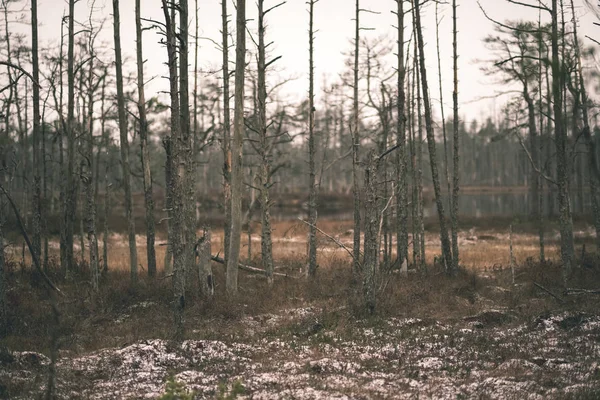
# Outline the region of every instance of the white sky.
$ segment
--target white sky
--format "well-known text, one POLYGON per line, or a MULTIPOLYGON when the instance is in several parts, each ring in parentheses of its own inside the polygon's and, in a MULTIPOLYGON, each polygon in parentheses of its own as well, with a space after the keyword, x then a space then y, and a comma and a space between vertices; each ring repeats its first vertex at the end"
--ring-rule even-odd
MULTIPOLYGON (((501 106, 502 100, 489 99, 475 102, 480 96, 493 97, 500 88, 481 72, 476 60, 490 58, 481 40, 493 31, 493 24, 485 18, 475 0, 459 0, 459 94, 461 106, 460 115, 468 120, 493 115, 493 109, 501 106)), ((308 61, 308 14, 305 0, 287 0, 286 4, 268 14, 268 41, 274 41, 273 56, 281 55, 282 59, 277 62, 277 69, 287 76, 298 78, 286 86, 286 91, 299 100, 306 97, 308 61)), ((350 49, 354 28, 354 0, 320 0, 315 6, 315 27, 318 31, 315 42, 315 61, 318 91, 325 75, 334 79, 344 68, 344 53, 350 49)), ((166 49, 158 44, 159 37, 153 30, 144 33, 144 56, 147 60, 146 77, 158 76, 147 86, 147 97, 168 88, 168 82, 159 76, 166 76, 166 49)), ((367 36, 395 35, 393 25, 396 18, 390 11, 396 8, 396 0, 361 0, 361 6, 381 14, 362 14, 362 26, 376 29, 362 32, 367 36)), ((44 44, 56 44, 59 40, 61 18, 68 8, 66 0, 38 0, 41 39, 44 44)), ((451 57, 452 53, 451 14, 450 4, 440 5, 443 20, 440 26, 441 36, 444 101, 451 108, 452 74, 451 57)), ((430 79, 430 91, 433 98, 438 100, 437 63, 435 52, 435 33, 434 4, 425 6, 423 24, 425 32, 427 66, 430 79)), ((121 0, 121 37, 124 56, 128 61, 125 68, 133 72, 135 56, 134 0, 121 0)), ((220 42, 221 16, 220 0, 198 0, 200 20, 200 35, 220 42)), ((503 0, 479 0, 489 16, 501 21, 508 19, 526 19, 537 20, 537 11, 510 4, 503 0)), ((581 19, 580 34, 600 38, 600 27, 593 26, 594 16, 585 7, 582 0, 575 0, 576 10, 581 19)), ((211 70, 220 68, 220 55, 211 41, 202 41, 199 56, 201 68, 211 70)), ((112 49, 112 0, 96 0, 97 18, 107 17, 102 38, 112 49)), ((159 0, 142 0, 142 17, 163 21, 163 16, 159 0)), ((76 5, 76 20, 87 21, 91 0, 80 0, 76 5)), ((247 0, 248 19, 256 16, 256 3, 252 0, 247 0)), ((235 9, 230 1, 229 10, 232 29, 235 21, 235 9)), ((194 17, 194 0, 190 0, 190 18, 194 17)), ((277 4, 281 0, 266 0, 266 7, 277 4)), ((255 19, 248 22, 250 30, 255 31, 255 19)), ((194 23, 191 19, 190 33, 194 33, 194 23)), ((249 48, 254 44, 248 39, 247 44, 249 48)), ((190 62, 193 67, 193 54, 190 54, 190 62)), ((437 109, 438 101, 432 102, 437 109)))

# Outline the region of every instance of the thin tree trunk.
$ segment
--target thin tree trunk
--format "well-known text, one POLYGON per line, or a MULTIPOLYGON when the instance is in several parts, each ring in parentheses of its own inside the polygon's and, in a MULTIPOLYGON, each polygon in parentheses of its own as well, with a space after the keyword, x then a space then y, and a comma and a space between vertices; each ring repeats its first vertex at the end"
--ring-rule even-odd
POLYGON ((228 250, 226 285, 227 292, 231 295, 236 295, 238 288, 238 267, 241 236, 242 209, 242 187, 243 161, 242 148, 245 129, 244 122, 244 88, 246 36, 245 37, 246 7, 246 0, 237 0, 236 32, 237 39, 236 46, 235 96, 234 123, 231 164, 231 207, 232 217, 230 246, 228 250))
POLYGON ((439 2, 436 2, 435 6, 436 26, 436 46, 437 54, 438 74, 438 78, 440 101, 440 107, 442 123, 442 127, 444 151, 444 170, 447 187, 448 201, 449 209, 451 210, 452 205, 450 177, 449 173, 448 150, 447 140, 446 123, 443 96, 442 74, 440 50, 439 33, 439 27, 440 23, 439 14, 439 2))
POLYGON ((65 228, 64 235, 64 244, 61 240, 61 265, 67 277, 69 277, 73 267, 73 251, 74 221, 76 202, 76 194, 74 178, 75 147, 74 114, 74 51, 74 10, 75 0, 69 0, 68 36, 67 77, 68 81, 67 108, 67 167, 63 178, 66 182, 64 193, 63 216, 62 224, 65 228))
POLYGON ((308 144, 309 150, 309 206, 308 216, 309 220, 308 249, 308 276, 313 279, 315 278, 317 269, 317 246, 316 235, 317 213, 317 192, 315 167, 315 134, 314 130, 315 118, 314 91, 314 8, 315 0, 309 0, 309 128, 309 140, 308 144))
POLYGON ((358 170, 360 139, 358 128, 359 120, 358 78, 359 58, 360 24, 360 0, 356 0, 355 7, 355 47, 354 52, 353 111, 353 117, 351 133, 352 135, 352 175, 353 183, 352 187, 353 195, 354 222, 353 251, 353 269, 354 279, 357 280, 360 275, 360 240, 361 226, 360 203, 360 192, 358 170))
POLYGON ((31 7, 32 48, 32 72, 34 80, 33 85, 33 162, 34 171, 33 206, 33 247, 39 258, 41 258, 42 240, 42 205, 41 180, 42 164, 40 150, 40 98, 39 75, 38 35, 37 0, 31 0, 31 7))
POLYGON ((571 213, 569 202, 567 140, 563 118, 563 78, 561 64, 559 57, 558 16, 557 0, 552 0, 552 59, 551 63, 552 71, 552 89, 554 100, 554 113, 555 139, 557 151, 557 172, 559 207, 559 220, 561 239, 561 257, 563 265, 563 277, 565 285, 572 270, 572 263, 574 255, 574 244, 571 213))
POLYGON ((223 171, 223 189, 225 214, 224 229, 224 256, 226 266, 227 264, 230 243, 232 218, 231 209, 232 202, 231 197, 231 164, 232 160, 231 147, 230 100, 229 81, 230 83, 229 70, 228 18, 227 9, 227 0, 222 0, 222 50, 223 90, 223 135, 222 148, 224 160, 223 171))
POLYGON ((457 9, 456 0, 453 0, 452 6, 453 8, 453 179, 451 208, 450 212, 451 220, 452 250, 452 268, 451 273, 456 273, 459 267, 459 261, 458 230, 459 184, 459 126, 458 103, 458 61, 457 38, 457 9))
POLYGON ((442 253, 448 273, 453 273, 451 246, 446 225, 438 171, 436 157, 435 139, 433 129, 433 124, 430 105, 424 53, 424 42, 422 32, 419 2, 414 1, 417 40, 419 49, 419 64, 421 75, 421 82, 423 90, 423 96, 426 128, 433 184, 440 226, 440 235, 442 246, 442 253))
POLYGON ((136 285, 138 276, 137 268, 137 253, 135 231, 135 225, 133 213, 133 203, 131 185, 131 177, 129 161, 129 148, 123 83, 122 62, 120 36, 120 25, 119 0, 113 0, 114 34, 117 96, 118 114, 120 137, 120 148, 123 176, 122 176, 125 195, 125 210, 128 228, 130 259, 130 272, 131 284, 136 285))
MULTIPOLYGON (((85 214, 85 218, 90 258, 89 266, 91 273, 93 290, 97 291, 99 287, 99 273, 98 248, 98 242, 96 228, 96 200, 94 186, 93 144, 94 112, 94 95, 95 93, 93 80, 94 76, 94 40, 90 39, 89 47, 91 57, 89 63, 88 92, 88 130, 84 148, 85 160, 85 168, 82 172, 86 201, 85 214)), ((82 211, 85 208, 81 207, 82 211)))
POLYGON ((414 62, 416 85, 416 104, 417 126, 417 132, 414 137, 415 139, 415 146, 417 169, 417 202, 418 206, 417 221, 417 234, 419 237, 419 245, 418 249, 421 262, 420 267, 425 273, 427 265, 425 253, 424 211, 425 203, 424 199, 423 176, 423 142, 422 109, 422 98, 421 93, 419 64, 418 49, 415 45, 414 62))
POLYGON ((140 143, 141 145, 141 158, 143 173, 144 199, 145 204, 147 257, 147 268, 149 277, 153 278, 156 274, 155 231, 153 187, 150 164, 150 156, 148 146, 148 123, 146 115, 145 93, 144 86, 144 76, 142 48, 141 5, 141 0, 135 0, 136 42, 137 76, 138 102, 140 143))
POLYGON ((265 34, 264 11, 264 0, 258 0, 258 107, 258 112, 260 144, 260 150, 259 150, 261 162, 260 171, 260 194, 261 216, 261 248, 262 262, 267 275, 267 280, 270 287, 273 283, 273 274, 274 270, 272 250, 271 225, 270 218, 270 196, 269 192, 271 167, 270 163, 271 151, 271 146, 267 131, 266 108, 267 95, 266 84, 266 66, 265 43, 264 38, 265 34))

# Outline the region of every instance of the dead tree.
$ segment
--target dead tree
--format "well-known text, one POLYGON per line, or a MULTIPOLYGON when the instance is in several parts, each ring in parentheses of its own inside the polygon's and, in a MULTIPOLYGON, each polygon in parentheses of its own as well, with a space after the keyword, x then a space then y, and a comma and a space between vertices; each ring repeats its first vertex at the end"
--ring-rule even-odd
POLYGON ((460 185, 459 176, 459 152, 460 148, 459 141, 459 126, 458 103, 458 70, 457 27, 457 7, 456 0, 453 0, 452 5, 453 12, 452 16, 453 22, 453 171, 452 196, 450 216, 451 216, 452 252, 453 263, 452 264, 452 273, 455 273, 459 267, 458 224, 458 213, 459 189, 460 185))
POLYGON ((353 211, 354 221, 353 244, 353 273, 356 280, 360 274, 360 239, 361 225, 360 202, 360 192, 358 172, 360 137, 358 130, 359 120, 359 94, 358 90, 359 78, 359 53, 360 31, 360 0, 356 0, 355 7, 355 33, 354 42, 355 46, 354 51, 353 84, 353 117, 351 126, 352 142, 352 170, 353 184, 352 188, 353 194, 353 211))
POLYGON ((68 37, 67 76, 68 83, 67 94, 67 120, 66 125, 67 147, 67 163, 63 178, 64 195, 63 212, 63 218, 61 226, 61 267, 68 278, 73 267, 73 246, 74 224, 76 201, 76 187, 74 177, 75 147, 74 112, 74 81, 75 77, 74 66, 74 12, 75 0, 69 0, 68 37))
POLYGON ((574 245, 573 230, 570 205, 568 180, 569 176, 568 169, 567 136, 564 125, 563 116, 563 97, 564 77, 562 65, 559 53, 558 12, 557 0, 552 0, 552 7, 550 11, 552 22, 551 44, 552 54, 551 61, 552 77, 553 111, 554 117, 555 139, 557 154, 557 171, 559 214, 559 226, 561 238, 561 257, 563 265, 563 278, 566 283, 571 272, 574 255, 574 245))
POLYGON ((113 0, 114 35, 117 100, 120 140, 120 146, 121 160, 123 175, 123 184, 125 193, 125 210, 128 228, 129 246, 130 276, 132 284, 136 284, 137 280, 137 253, 135 231, 135 225, 133 213, 133 202, 131 184, 131 176, 129 160, 129 147, 127 127, 126 109, 123 85, 122 59, 121 50, 119 0, 113 0))
POLYGON ((230 243, 232 218, 231 209, 232 204, 231 195, 231 164, 232 160, 231 147, 231 132, 230 99, 229 53, 228 34, 229 36, 228 26, 227 0, 222 0, 222 59, 223 93, 223 133, 222 148, 224 161, 223 168, 223 189, 225 216, 224 227, 224 259, 227 266, 227 262, 230 243))
POLYGON ((423 91, 423 95, 425 119, 432 177, 440 227, 440 235, 442 246, 442 255, 445 263, 445 267, 448 273, 454 273, 452 259, 451 246, 447 231, 441 192, 438 168, 436 158, 436 148, 429 97, 427 75, 425 64, 424 47, 424 42, 422 32, 421 20, 419 2, 414 0, 414 6, 415 24, 417 40, 419 51, 419 63, 421 78, 421 84, 423 91))
POLYGON ((144 82, 144 62, 142 52, 142 37, 141 14, 141 0, 136 0, 135 5, 136 45, 137 76, 139 127, 142 166, 143 174, 144 198, 146 225, 147 265, 148 275, 153 278, 156 274, 155 231, 153 189, 152 178, 150 164, 150 156, 148 146, 148 123, 146 113, 144 82))
POLYGON ((32 71, 34 83, 33 84, 33 155, 34 179, 33 208, 33 247, 40 258, 42 245, 42 206, 41 177, 42 166, 41 157, 44 157, 40 152, 40 125, 41 121, 40 114, 40 98, 39 75, 38 33, 38 29, 37 0, 31 0, 31 7, 32 48, 32 71))
POLYGON ((245 128, 244 123, 244 87, 246 38, 245 34, 246 16, 246 0, 238 0, 237 5, 236 28, 237 32, 236 51, 235 92, 234 125, 234 132, 231 153, 231 208, 232 216, 230 245, 228 252, 226 284, 227 292, 231 295, 236 295, 238 287, 238 268, 241 236, 242 214, 242 176, 243 172, 242 149, 245 128))
POLYGON ((315 134, 314 130, 315 120, 314 87, 314 5, 319 0, 309 0, 309 98, 309 123, 308 127, 309 131, 308 147, 309 155, 309 194, 308 213, 309 223, 308 246, 308 276, 315 279, 317 268, 317 244, 316 235, 317 213, 317 199, 316 170, 315 160, 316 156, 315 151, 315 134))
POLYGON ((397 19, 397 86, 398 96, 396 104, 397 110, 397 124, 396 141, 398 148, 396 156, 396 210, 397 258, 400 266, 408 257, 408 195, 406 141, 405 85, 406 70, 404 56, 404 0, 395 0, 397 4, 397 9, 396 13, 397 19))

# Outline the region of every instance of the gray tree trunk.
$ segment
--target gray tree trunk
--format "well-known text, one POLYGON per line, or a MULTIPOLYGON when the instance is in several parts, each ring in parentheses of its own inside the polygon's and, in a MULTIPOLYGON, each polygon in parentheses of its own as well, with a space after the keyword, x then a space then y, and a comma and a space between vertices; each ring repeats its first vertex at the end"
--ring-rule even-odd
POLYGON ((260 146, 259 151, 261 163, 260 168, 260 194, 261 216, 261 250, 262 262, 267 275, 267 280, 270 287, 273 283, 273 276, 274 268, 272 250, 271 224, 270 219, 270 195, 269 191, 270 185, 271 163, 271 142, 268 136, 267 128, 266 105, 267 100, 266 79, 266 66, 265 43, 264 39, 265 33, 264 10, 264 0, 258 0, 258 106, 259 134, 260 146))
POLYGON ((228 255, 230 244, 232 216, 231 211, 232 202, 231 197, 231 164, 232 160, 231 147, 230 91, 229 62, 229 38, 227 6, 227 0, 222 0, 222 59, 223 81, 223 135, 222 148, 224 160, 223 169, 223 189, 225 214, 224 229, 224 240, 223 244, 225 264, 227 265, 228 255))
POLYGON ((374 313, 376 305, 376 271, 378 270, 379 258, 379 233, 380 199, 377 181, 379 174, 379 160, 377 155, 373 150, 368 156, 368 163, 365 172, 365 220, 364 254, 362 271, 363 277, 363 286, 366 310, 371 314, 374 313))
POLYGON ((430 163, 436 203, 440 226, 440 235, 442 247, 442 254, 447 272, 453 273, 451 246, 447 231, 440 185, 439 175, 437 166, 435 141, 429 96, 424 53, 424 42, 422 32, 419 2, 415 0, 414 4, 416 33, 419 50, 419 64, 421 76, 421 83, 423 90, 423 96, 427 137, 430 159, 430 163))
POLYGON ((33 198, 33 247, 39 258, 40 257, 42 248, 42 200, 41 183, 42 161, 43 156, 40 152, 40 97, 39 74, 38 34, 37 0, 31 0, 31 7, 32 48, 32 72, 34 81, 32 85, 33 89, 33 167, 34 171, 33 198))
POLYGON ((352 135, 352 174, 353 184, 352 188, 353 194, 354 223, 353 244, 353 267, 354 279, 357 280, 360 275, 360 240, 361 226, 360 203, 360 192, 358 172, 360 141, 360 137, 358 129, 359 121, 358 75, 359 63, 360 25, 359 21, 360 13, 360 0, 356 0, 355 7, 355 39, 354 60, 353 103, 353 116, 351 133, 352 135))
POLYGON ((453 176, 451 209, 450 213, 451 219, 452 243, 452 273, 456 273, 459 267, 459 260, 458 231, 459 227, 458 223, 459 181, 459 126, 458 103, 458 62, 457 39, 457 9, 456 0, 453 0, 452 6, 453 10, 453 101, 453 176))
POLYGON ((196 245, 196 252, 198 267, 198 273, 200 289, 201 294, 206 297, 212 297, 214 294, 214 278, 211 265, 211 231, 205 229, 204 234, 198 241, 196 245))
POLYGON ((246 0, 237 0, 236 33, 237 38, 236 47, 235 95, 234 122, 231 163, 231 207, 232 217, 230 246, 228 250, 228 256, 226 272, 226 290, 231 295, 236 295, 238 288, 238 269, 241 235, 242 211, 242 187, 243 161, 242 148, 245 129, 244 122, 244 87, 246 38, 245 34, 246 12, 246 0))
POLYGON ((133 203, 131 185, 131 177, 129 159, 129 148, 123 82, 122 62, 120 36, 120 25, 119 0, 113 0, 114 35, 116 78, 118 115, 120 138, 120 146, 121 160, 123 175, 122 179, 125 193, 125 210, 128 228, 129 245, 130 255, 130 273, 131 283, 135 285, 138 277, 137 266, 137 255, 135 225, 133 213, 133 203))
POLYGON ((555 140, 557 151, 557 173, 558 189, 559 211, 559 220, 561 240, 561 257, 563 265, 563 277, 565 284, 571 272, 574 255, 574 241, 569 197, 568 174, 567 136, 564 128, 563 113, 563 69, 559 57, 558 13, 557 0, 552 0, 552 7, 551 11, 552 23, 552 57, 551 61, 552 75, 552 86, 555 136, 555 140))
POLYGON ((317 268, 317 244, 316 235, 317 213, 317 192, 315 167, 315 134, 314 130, 315 118, 314 91, 314 8, 315 0, 309 0, 309 127, 309 140, 308 144, 309 156, 309 193, 308 214, 309 224, 308 245, 308 278, 315 279, 317 268))
POLYGON ((75 0, 69 0, 68 37, 67 76, 68 81, 67 106, 67 122, 66 126, 67 146, 67 163, 63 178, 64 191, 63 218, 61 226, 64 226, 64 231, 61 231, 61 267, 68 278, 73 267, 73 244, 75 207, 76 205, 76 194, 74 176, 75 147, 74 114, 74 29, 74 10, 75 0))
POLYGON ((95 89, 97 85, 94 81, 94 59, 95 55, 94 48, 94 35, 90 34, 89 49, 91 57, 89 63, 88 88, 88 117, 88 128, 87 137, 84 141, 85 145, 84 152, 85 155, 83 165, 82 178, 86 200, 85 213, 85 221, 89 246, 90 261, 89 263, 91 274, 93 291, 97 291, 99 286, 99 277, 98 242, 96 228, 96 200, 94 186, 93 144, 94 112, 94 103, 95 89))
POLYGON ((138 101, 139 123, 139 129, 141 149, 141 158, 143 173, 144 197, 145 207, 147 246, 147 267, 148 275, 153 278, 156 274, 155 232, 153 187, 150 164, 150 156, 148 146, 148 124, 146 114, 145 94, 144 85, 144 76, 142 48, 141 4, 141 0, 136 0, 135 5, 136 43, 137 77, 138 101))

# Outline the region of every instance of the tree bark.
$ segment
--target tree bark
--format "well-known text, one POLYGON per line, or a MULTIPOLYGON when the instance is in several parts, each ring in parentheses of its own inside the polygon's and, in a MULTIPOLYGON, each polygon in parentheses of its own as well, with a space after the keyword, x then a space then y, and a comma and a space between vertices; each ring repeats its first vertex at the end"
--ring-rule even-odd
POLYGON ((457 9, 456 0, 453 0, 452 6, 453 8, 453 176, 451 209, 450 213, 451 219, 452 251, 452 273, 456 273, 459 267, 459 257, 458 234, 459 224, 458 220, 459 198, 459 152, 460 148, 459 143, 459 126, 458 103, 458 61, 457 38, 457 9))
POLYGON ((38 33, 37 0, 31 0, 31 7, 32 48, 32 74, 34 79, 33 86, 33 159, 34 179, 33 208, 33 246, 39 258, 41 254, 42 244, 42 204, 41 181, 41 172, 42 166, 40 150, 40 98, 39 75, 38 33))
MULTIPOLYGON (((88 115, 87 117, 88 121, 87 137, 84 142, 85 144, 84 152, 85 156, 82 162, 83 169, 82 174, 86 201, 85 212, 85 220, 89 249, 90 259, 89 264, 92 277, 92 287, 95 292, 99 287, 99 277, 98 242, 96 228, 96 200, 94 187, 93 142, 94 138, 93 134, 94 122, 94 98, 95 92, 94 75, 94 35, 90 33, 89 49, 91 57, 89 63, 88 88, 88 115)), ((82 255, 84 250, 82 249, 82 255)))
POLYGON ((231 147, 231 124, 230 109, 229 62, 228 25, 227 0, 222 0, 222 50, 223 90, 223 135, 222 148, 224 160, 223 169, 223 189, 225 214, 224 229, 224 254, 225 264, 227 265, 228 254, 230 245, 232 217, 231 210, 232 203, 231 196, 231 164, 232 160, 231 147))
POLYGON ((355 7, 355 38, 353 82, 353 117, 351 133, 352 135, 352 174, 353 184, 352 188, 353 194, 354 223, 353 242, 353 274, 356 281, 361 274, 360 253, 360 240, 361 226, 360 203, 360 192, 358 172, 360 137, 358 130, 359 118, 358 84, 359 80, 358 73, 359 65, 360 17, 360 0, 356 0, 355 7))
POLYGON ((136 41, 137 79, 138 98, 139 128, 141 151, 141 158, 143 173, 144 199, 145 205, 147 256, 147 269, 149 277, 153 278, 156 274, 155 231, 153 189, 152 178, 150 164, 150 156, 148 146, 148 123, 146 113, 144 82, 144 77, 142 45, 141 6, 141 0, 136 0, 135 5, 136 41))
POLYGON ((310 224, 308 238, 308 278, 315 279, 317 268, 317 244, 316 235, 317 213, 317 192, 315 167, 315 134, 314 130, 315 118, 314 89, 314 8, 315 0, 309 0, 309 127, 309 140, 308 144, 309 156, 309 189, 308 218, 310 224))
POLYGON ((73 267, 73 247, 74 223, 76 200, 76 193, 74 177, 75 146, 74 115, 74 37, 74 10, 75 0, 69 0, 68 37, 67 76, 68 81, 67 106, 67 122, 66 126, 67 130, 66 134, 67 138, 67 166, 63 176, 64 186, 63 220, 61 225, 64 226, 63 238, 61 241, 61 266, 67 277, 69 277, 73 267))
POLYGON ((137 269, 137 254, 135 230, 135 225, 133 213, 133 204, 131 184, 131 177, 129 159, 129 148, 123 82, 122 62, 120 36, 120 25, 119 0, 113 0, 114 34, 116 78, 118 115, 120 138, 120 148, 123 177, 122 176, 125 195, 125 210, 128 228, 129 246, 130 253, 129 257, 130 265, 130 278, 133 285, 137 283, 138 274, 137 269))
POLYGON ((557 0, 552 0, 552 7, 551 11, 552 23, 552 57, 551 61, 552 75, 552 83, 555 138, 557 153, 557 173, 558 189, 559 211, 559 220, 561 240, 561 257, 563 265, 563 277, 565 285, 572 270, 572 263, 574 255, 574 244, 568 185, 568 168, 567 139, 564 125, 563 114, 563 69, 559 58, 558 13, 557 0))
POLYGON ((260 169, 260 194, 261 216, 261 253, 263 266, 266 271, 268 284, 270 287, 273 283, 273 277, 274 267, 272 251, 271 225, 270 218, 270 195, 269 190, 270 186, 271 164, 270 160, 271 156, 271 145, 267 130, 266 104, 267 100, 266 79, 266 64, 265 43, 264 0, 257 0, 258 8, 258 114, 260 145, 259 153, 261 162, 260 169))
POLYGON ((419 63, 423 93, 426 128, 430 159, 430 163, 436 203, 440 226, 440 235, 442 247, 442 254, 447 272, 451 274, 454 273, 450 241, 448 235, 445 218, 436 158, 436 148, 430 104, 424 53, 424 42, 422 32, 419 2, 414 1, 416 33, 419 50, 419 63))
POLYGON ((244 87, 246 38, 245 34, 246 10, 246 0, 238 0, 237 6, 236 27, 237 27, 235 87, 234 132, 232 145, 231 184, 231 207, 232 217, 230 246, 228 250, 226 285, 227 292, 231 295, 236 295, 238 288, 238 269, 241 235, 242 209, 242 187, 243 161, 242 148, 245 129, 244 122, 244 87))
POLYGON ((373 150, 368 156, 368 163, 365 172, 365 226, 364 249, 364 265, 362 266, 363 282, 363 288, 366 308, 368 313, 373 314, 376 306, 376 271, 378 270, 379 258, 379 234, 380 198, 377 182, 377 178, 379 174, 379 159, 373 150))

